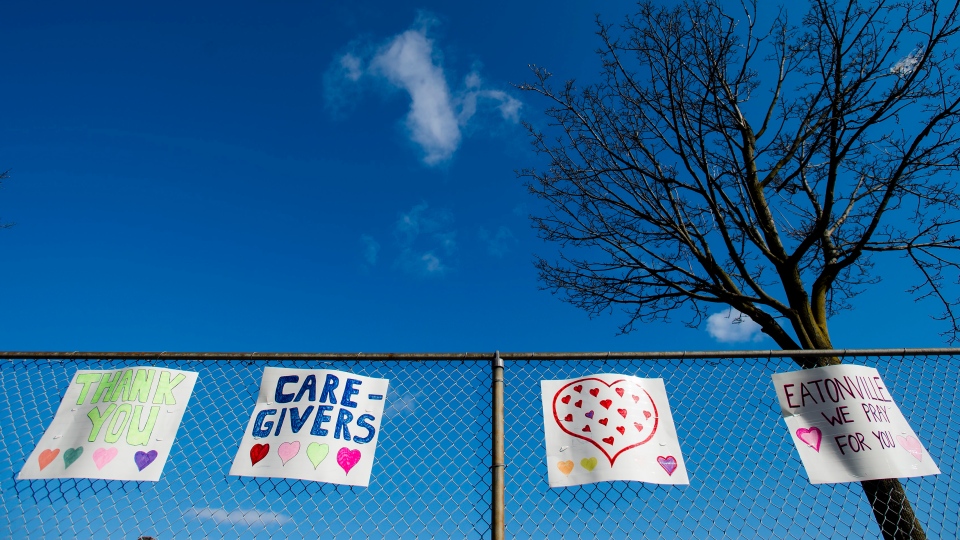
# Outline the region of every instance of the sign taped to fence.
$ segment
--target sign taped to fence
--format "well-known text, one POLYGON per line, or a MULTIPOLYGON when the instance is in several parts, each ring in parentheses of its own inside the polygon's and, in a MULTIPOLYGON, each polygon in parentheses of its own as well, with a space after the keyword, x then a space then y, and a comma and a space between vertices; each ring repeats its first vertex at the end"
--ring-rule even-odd
POLYGON ((616 480, 631 480, 663 484, 690 484, 662 379, 648 379, 615 374, 597 374, 574 379, 541 381, 549 487, 561 487, 616 480))
POLYGON ((784 419, 812 484, 852 482, 867 480, 935 475, 940 471, 900 411, 877 370, 869 367, 852 365, 837 365, 772 375, 784 419))
POLYGON ((256 404, 230 471, 230 475, 298 479, 364 487, 368 486, 374 460, 389 380, 361 376, 334 370, 314 370, 265 367, 256 404))
POLYGON ((113 370, 78 370, 69 385, 53 420, 18 475, 18 479, 85 478, 115 480, 158 481, 163 470, 197 379, 197 373, 146 366, 139 366, 113 370))

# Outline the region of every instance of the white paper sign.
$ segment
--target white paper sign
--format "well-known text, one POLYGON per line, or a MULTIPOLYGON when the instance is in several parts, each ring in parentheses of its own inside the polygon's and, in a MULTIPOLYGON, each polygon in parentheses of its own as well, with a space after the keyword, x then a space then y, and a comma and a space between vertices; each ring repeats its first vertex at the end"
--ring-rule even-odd
POLYGON ((575 379, 541 381, 549 486, 560 487, 618 480, 632 480, 663 484, 690 484, 662 379, 647 379, 615 374, 598 374, 575 379))
POLYGON ((784 419, 812 484, 850 482, 866 480, 934 475, 940 471, 898 408, 876 369, 852 365, 837 365, 772 375, 784 419))
POLYGON ((197 378, 197 373, 145 366, 111 370, 78 370, 66 391, 55 417, 19 473, 18 479, 84 478, 116 480, 158 481, 168 457, 197 378))
POLYGON ((231 468, 230 475, 298 479, 356 486, 368 486, 374 460, 389 380, 366 377, 333 370, 314 370, 267 367, 264 371, 256 405, 231 468))

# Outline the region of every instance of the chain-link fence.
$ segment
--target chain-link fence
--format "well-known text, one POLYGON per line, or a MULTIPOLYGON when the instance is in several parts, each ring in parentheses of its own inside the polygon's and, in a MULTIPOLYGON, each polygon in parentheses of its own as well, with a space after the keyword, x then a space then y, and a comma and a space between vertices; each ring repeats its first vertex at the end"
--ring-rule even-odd
MULTIPOLYGON (((388 538, 494 538, 492 452, 493 355, 405 355, 401 358, 329 356, 322 358, 229 359, 148 357, 147 353, 131 353, 125 358, 53 358, 10 353, 0 363, 2 407, 0 411, 0 537, 123 538, 253 537, 388 538), (234 477, 227 475, 258 393, 263 366, 327 368, 391 380, 370 487, 362 488, 283 479, 234 477), (52 419, 75 370, 116 368, 147 365, 199 372, 198 380, 160 482, 130 482, 95 480, 16 480, 17 474, 52 419)), ((770 374, 798 369, 789 357, 737 355, 721 358, 617 353, 616 359, 587 355, 504 355, 506 538, 876 538, 880 532, 860 484, 810 484, 782 420, 770 374), (664 378, 690 480, 689 487, 615 481, 556 490, 547 486, 540 380, 573 378, 598 372, 664 378)), ((960 355, 913 353, 846 356, 843 361, 877 368, 897 403, 943 473, 939 475, 900 480, 929 538, 960 538, 960 478, 954 468, 958 458, 960 355)))

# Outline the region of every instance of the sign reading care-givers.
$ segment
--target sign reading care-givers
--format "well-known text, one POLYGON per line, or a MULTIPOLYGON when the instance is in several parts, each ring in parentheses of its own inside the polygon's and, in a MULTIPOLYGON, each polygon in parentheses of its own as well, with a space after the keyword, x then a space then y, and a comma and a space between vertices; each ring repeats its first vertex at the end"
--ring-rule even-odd
POLYGON ((244 476, 288 478, 358 486, 368 486, 374 460, 389 380, 366 377, 333 370, 314 370, 267 367, 264 371, 256 404, 230 471, 231 476, 244 476))
POLYGON ((117 370, 78 370, 69 385, 53 420, 21 470, 18 479, 84 478, 115 480, 157 481, 160 477, 197 379, 197 373, 154 367, 131 367, 117 370))

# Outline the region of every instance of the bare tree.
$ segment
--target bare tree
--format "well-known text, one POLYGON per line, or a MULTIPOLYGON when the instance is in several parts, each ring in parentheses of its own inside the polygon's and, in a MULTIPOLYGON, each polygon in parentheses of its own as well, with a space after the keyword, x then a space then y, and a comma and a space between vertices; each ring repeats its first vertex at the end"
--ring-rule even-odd
MULTIPOLYGON (((547 132, 529 126, 537 152, 548 158, 549 168, 521 170, 531 191, 546 202, 546 211, 533 220, 543 238, 561 244, 559 261, 537 261, 545 285, 592 314, 622 306, 629 316, 621 331, 630 332, 635 324, 683 313, 687 325, 697 326, 712 304, 729 305, 753 320, 783 349, 831 349, 828 319, 879 278, 872 273, 874 260, 891 253, 904 256, 919 272, 913 293, 939 302, 949 341, 960 339, 960 328, 948 280, 958 272, 958 194, 948 174, 960 167, 960 81, 957 77, 960 2, 925 0, 812 0, 809 11, 794 25, 785 9, 774 14, 759 33, 756 3, 745 3, 735 15, 726 14, 717 1, 689 1, 671 8, 640 1, 635 15, 616 28, 599 22, 601 82, 580 88, 572 80, 554 88, 547 70, 533 66, 534 82, 520 86, 549 99, 547 132)), ((862 482, 885 538, 925 538, 898 479, 862 482)), ((796 360, 804 368, 840 363, 835 356, 796 360)))

